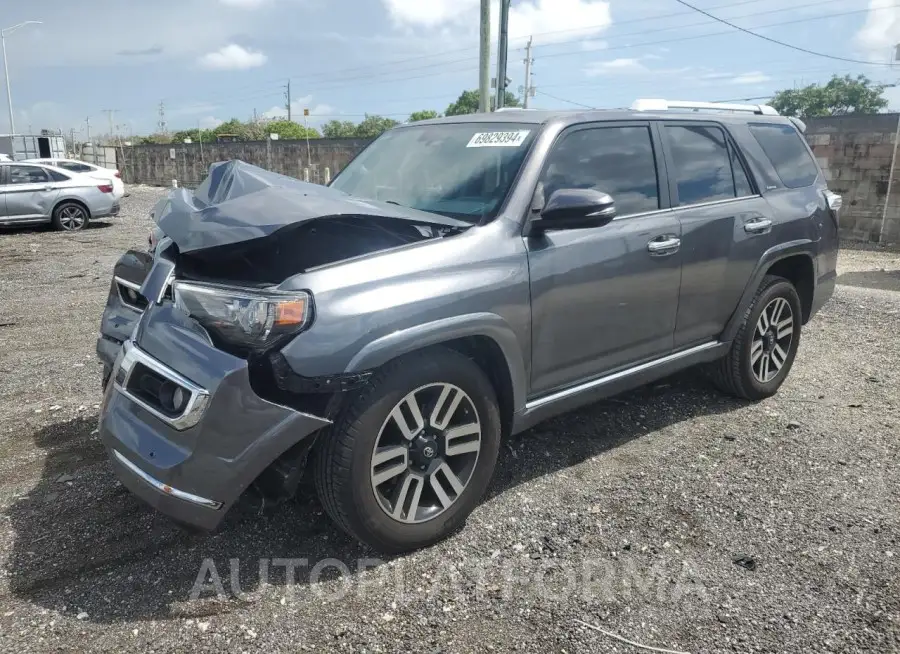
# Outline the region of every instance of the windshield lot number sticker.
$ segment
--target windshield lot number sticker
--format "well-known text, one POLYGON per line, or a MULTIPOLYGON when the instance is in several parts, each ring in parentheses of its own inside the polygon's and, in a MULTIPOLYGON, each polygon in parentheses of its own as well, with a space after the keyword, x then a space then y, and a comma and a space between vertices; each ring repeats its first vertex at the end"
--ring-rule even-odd
POLYGON ((467 148, 480 147, 517 147, 521 145, 530 132, 530 130, 519 130, 517 131, 511 131, 480 133, 474 134, 466 146, 467 148))

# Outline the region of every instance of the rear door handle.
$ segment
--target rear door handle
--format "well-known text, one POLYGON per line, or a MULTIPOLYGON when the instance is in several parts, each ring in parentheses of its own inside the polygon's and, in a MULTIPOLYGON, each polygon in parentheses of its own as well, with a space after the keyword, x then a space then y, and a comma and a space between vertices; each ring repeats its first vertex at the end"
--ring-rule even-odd
POLYGON ((744 227, 745 232, 752 234, 763 234, 771 231, 772 221, 768 219, 764 219, 746 223, 744 227))
POLYGON ((681 242, 679 238, 668 236, 670 237, 659 237, 648 242, 647 248, 651 255, 655 255, 659 256, 673 254, 679 249, 681 242))

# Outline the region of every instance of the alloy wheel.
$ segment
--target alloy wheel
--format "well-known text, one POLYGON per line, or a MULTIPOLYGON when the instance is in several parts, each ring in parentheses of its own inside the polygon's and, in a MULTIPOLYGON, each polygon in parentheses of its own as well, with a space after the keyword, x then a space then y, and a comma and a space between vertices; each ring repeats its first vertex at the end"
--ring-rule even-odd
POLYGON ((792 343, 794 330, 794 317, 790 304, 785 298, 777 297, 767 304, 757 320, 750 352, 751 369, 756 380, 762 383, 767 383, 777 376, 787 361, 792 343))
POLYGON ((452 506, 463 493, 475 470, 482 442, 482 428, 476 408, 470 397, 460 387, 447 383, 434 383, 415 389, 394 406, 380 429, 372 455, 371 470, 371 485, 380 506, 391 518, 404 523, 422 523, 432 519, 452 506))
POLYGON ((59 221, 64 230, 76 230, 81 228, 85 222, 86 216, 84 210, 76 206, 70 205, 62 208, 59 213, 59 221))

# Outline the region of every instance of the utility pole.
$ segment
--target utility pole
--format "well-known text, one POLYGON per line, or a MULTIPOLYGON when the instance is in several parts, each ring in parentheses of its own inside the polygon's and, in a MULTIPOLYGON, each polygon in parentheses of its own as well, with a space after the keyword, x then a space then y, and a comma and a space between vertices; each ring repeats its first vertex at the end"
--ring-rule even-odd
POLYGON ((490 101, 490 0, 481 0, 480 29, 480 52, 479 75, 479 89, 480 93, 479 102, 479 112, 485 113, 489 111, 490 101))
POLYGON ((532 37, 529 37, 529 40, 526 46, 526 57, 524 61, 525 65, 525 81, 523 97, 523 107, 528 109, 529 99, 534 94, 534 88, 532 84, 532 69, 533 59, 531 55, 532 45, 532 37))
POLYGON ((90 118, 89 116, 85 118, 86 128, 86 142, 89 143, 91 142, 90 123, 90 118))
POLYGON ((72 153, 73 157, 77 157, 77 153, 75 141, 75 131, 74 127, 70 129, 70 140, 72 149, 72 153))
POLYGON ((509 16, 510 0, 500 0, 500 21, 499 32, 497 86, 495 107, 498 109, 505 105, 505 96, 507 85, 508 30, 508 22, 509 16))
POLYGON ((289 78, 286 87, 286 100, 287 120, 290 122, 292 119, 291 94, 291 83, 289 78))
POLYGON ((109 135, 110 141, 114 141, 114 129, 113 120, 116 109, 103 109, 102 111, 108 114, 109 135))
POLYGON ((158 124, 159 133, 164 135, 168 133, 166 120, 165 115, 165 108, 164 101, 159 102, 158 113, 159 117, 158 124))

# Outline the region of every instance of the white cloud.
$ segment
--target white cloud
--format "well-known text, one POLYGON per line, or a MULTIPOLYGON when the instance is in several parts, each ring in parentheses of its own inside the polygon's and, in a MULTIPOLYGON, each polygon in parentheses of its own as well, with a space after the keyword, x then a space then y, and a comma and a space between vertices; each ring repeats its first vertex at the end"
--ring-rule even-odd
POLYGON ((757 84, 770 81, 772 78, 764 73, 757 71, 736 75, 728 83, 741 85, 744 84, 757 84))
POLYGON ((268 58, 264 53, 248 49, 233 43, 225 46, 216 51, 208 53, 200 57, 198 61, 202 67, 214 70, 244 70, 261 66, 265 64, 268 58))
POLYGON ((893 0, 869 0, 869 10, 866 21, 861 29, 856 33, 854 40, 865 54, 875 60, 884 61, 889 54, 891 49, 900 41, 900 9, 893 0))
MULTIPOLYGON (((605 0, 523 0, 510 7, 508 35, 510 39, 520 39, 535 35, 535 43, 550 43, 558 40, 571 39, 579 34, 587 36, 604 31, 612 22, 609 3, 605 0)), ((383 0, 393 21, 397 26, 432 29, 451 28, 463 29, 474 35, 478 32, 479 0, 383 0)), ((496 40, 499 28, 499 4, 497 0, 491 0, 492 41, 496 40)))
POLYGON ((584 73, 589 77, 594 77, 603 75, 642 72, 648 72, 649 69, 641 62, 640 58, 619 58, 606 61, 593 62, 584 67, 584 73))
POLYGON ((465 15, 479 7, 479 0, 383 0, 393 21, 399 25, 413 25, 429 28, 452 22, 457 22, 465 15))
POLYGON ((225 122, 221 119, 220 119, 213 116, 207 116, 199 119, 199 125, 201 129, 214 129, 225 122))
POLYGON ((267 2, 267 0, 220 0, 221 3, 226 5, 244 9, 250 9, 258 7, 267 2))

